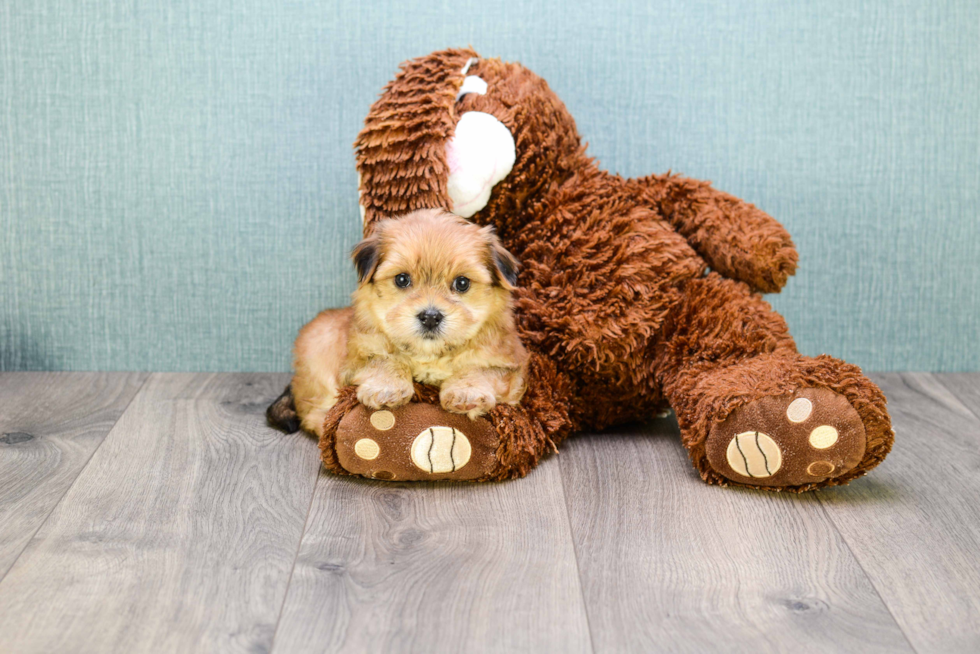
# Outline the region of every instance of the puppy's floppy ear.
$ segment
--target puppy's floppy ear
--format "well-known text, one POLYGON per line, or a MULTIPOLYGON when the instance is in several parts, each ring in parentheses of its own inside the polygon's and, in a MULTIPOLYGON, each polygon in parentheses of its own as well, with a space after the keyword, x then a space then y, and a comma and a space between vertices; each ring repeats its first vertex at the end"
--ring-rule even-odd
POLYGON ((351 255, 357 271, 359 283, 371 282, 376 269, 380 261, 381 252, 380 235, 380 225, 373 233, 354 246, 351 255))
POLYGON ((488 226, 481 229, 487 239, 489 267, 494 284, 498 284, 509 290, 513 290, 516 286, 520 263, 502 244, 493 227, 488 226))

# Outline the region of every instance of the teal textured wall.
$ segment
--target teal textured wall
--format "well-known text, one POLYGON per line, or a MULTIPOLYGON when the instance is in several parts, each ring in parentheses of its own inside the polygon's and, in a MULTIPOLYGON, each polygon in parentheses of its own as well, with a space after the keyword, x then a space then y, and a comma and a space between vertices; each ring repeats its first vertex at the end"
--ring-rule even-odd
POLYGON ((671 169, 703 179, 757 204, 787 224, 801 251, 802 270, 773 304, 787 317, 802 351, 840 355, 869 369, 976 370, 980 362, 980 3, 907 0, 780 2, 473 2, 312 2, 296 0, 4 0, 0 13, 0 369, 286 370, 295 330, 321 307, 345 303, 355 281, 346 254, 360 233, 351 143, 372 100, 402 60, 444 47, 471 44, 483 55, 521 61, 546 78, 567 103, 594 155, 609 169, 632 176, 671 169))

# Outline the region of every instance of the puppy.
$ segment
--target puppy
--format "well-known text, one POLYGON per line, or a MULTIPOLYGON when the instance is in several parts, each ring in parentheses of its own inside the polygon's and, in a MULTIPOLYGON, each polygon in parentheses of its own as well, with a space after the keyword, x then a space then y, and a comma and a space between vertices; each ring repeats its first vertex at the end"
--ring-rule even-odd
POLYGON ((400 218, 379 222, 372 235, 358 244, 351 253, 360 279, 351 307, 324 311, 301 330, 294 347, 294 375, 291 386, 297 415, 303 428, 320 435, 327 411, 334 405, 341 386, 356 385, 358 401, 371 409, 392 408, 407 404, 414 394, 413 380, 439 387, 442 408, 476 419, 499 403, 516 404, 523 397, 528 356, 517 336, 512 311, 511 293, 516 282, 518 261, 503 247, 491 227, 482 228, 441 210, 419 210, 400 218))

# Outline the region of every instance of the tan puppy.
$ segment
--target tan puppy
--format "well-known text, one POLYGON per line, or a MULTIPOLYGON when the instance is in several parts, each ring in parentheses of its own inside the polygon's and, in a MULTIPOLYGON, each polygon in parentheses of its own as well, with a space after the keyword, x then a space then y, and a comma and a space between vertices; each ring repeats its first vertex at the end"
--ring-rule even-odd
POLYGON ((395 220, 381 221, 370 236, 354 247, 353 256, 360 282, 352 296, 353 307, 325 311, 301 329, 294 348, 294 375, 291 386, 302 427, 320 435, 326 413, 333 405, 341 386, 356 384, 358 401, 373 409, 398 407, 409 402, 414 393, 413 380, 439 387, 442 408, 476 418, 500 403, 516 404, 524 394, 527 354, 517 337, 511 304, 518 263, 501 245, 491 228, 481 228, 442 210, 420 210, 395 220))

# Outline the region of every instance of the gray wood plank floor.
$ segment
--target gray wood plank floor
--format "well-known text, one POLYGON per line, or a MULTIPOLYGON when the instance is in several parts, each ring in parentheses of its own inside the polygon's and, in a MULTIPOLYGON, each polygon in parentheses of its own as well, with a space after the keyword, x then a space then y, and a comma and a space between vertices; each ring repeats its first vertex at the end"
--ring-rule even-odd
POLYGON ((560 458, 592 636, 598 652, 704 652, 911 651, 907 641, 860 566, 813 496, 796 496, 737 489, 722 489, 705 485, 688 462, 673 420, 661 420, 649 427, 629 428, 569 443, 560 458))
POLYGON ((497 652, 587 652, 591 648, 557 460, 546 461, 526 479, 499 484, 403 484, 345 479, 322 473, 277 635, 276 653, 335 651, 432 652, 492 651, 497 652))
POLYGON ((264 427, 263 405, 286 383, 286 375, 152 375, 5 577, 0 588, 0 652, 167 652, 264 651, 271 645, 315 483, 319 453, 300 435, 285 437, 264 427))
POLYGON ((136 394, 147 375, 138 373, 112 374, 106 373, 8 373, 0 375, 0 580, 62 497, 136 394))
POLYGON ((287 379, 273 374, 0 373, 0 652, 385 652, 856 651, 975 652, 980 644, 980 375, 887 374, 874 376, 888 396, 897 434, 896 449, 878 470, 846 487, 800 496, 708 487, 692 471, 671 418, 575 438, 525 479, 501 484, 395 484, 337 477, 321 472, 315 442, 302 435, 284 436, 265 427, 262 412, 287 379))

